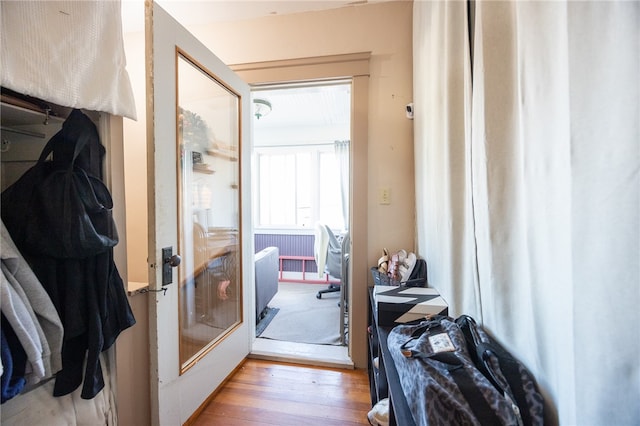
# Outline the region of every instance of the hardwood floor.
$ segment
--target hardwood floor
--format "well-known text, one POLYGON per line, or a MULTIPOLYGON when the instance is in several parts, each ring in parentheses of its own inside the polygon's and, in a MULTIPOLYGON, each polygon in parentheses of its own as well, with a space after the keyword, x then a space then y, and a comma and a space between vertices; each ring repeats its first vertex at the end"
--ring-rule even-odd
POLYGON ((229 426, 274 425, 282 426, 317 425, 328 426, 369 425, 367 414, 371 407, 368 377, 366 370, 346 370, 334 368, 300 365, 253 359, 247 359, 244 363, 219 391, 191 425, 198 426, 222 425, 229 426))

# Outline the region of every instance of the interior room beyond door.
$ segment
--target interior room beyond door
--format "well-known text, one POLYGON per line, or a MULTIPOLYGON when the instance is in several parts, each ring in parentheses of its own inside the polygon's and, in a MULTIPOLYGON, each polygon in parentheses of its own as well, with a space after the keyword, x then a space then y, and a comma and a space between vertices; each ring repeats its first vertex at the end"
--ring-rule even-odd
POLYGON ((347 355, 346 302, 341 303, 340 283, 342 278, 340 273, 329 276, 317 270, 315 250, 318 226, 327 227, 341 239, 348 232, 349 220, 351 105, 351 80, 340 80, 253 86, 252 93, 254 112, 253 122, 254 128, 253 148, 254 160, 254 197, 255 251, 275 244, 280 253, 279 289, 268 308, 278 311, 262 333, 259 323, 259 337, 254 344, 252 353, 266 351, 276 355, 286 353, 287 357, 301 359, 311 357, 317 360, 340 359, 351 365, 347 355), (330 285, 338 291, 327 292, 330 285), (312 320, 306 321, 305 314, 312 320), (286 326, 278 322, 286 321, 286 326))

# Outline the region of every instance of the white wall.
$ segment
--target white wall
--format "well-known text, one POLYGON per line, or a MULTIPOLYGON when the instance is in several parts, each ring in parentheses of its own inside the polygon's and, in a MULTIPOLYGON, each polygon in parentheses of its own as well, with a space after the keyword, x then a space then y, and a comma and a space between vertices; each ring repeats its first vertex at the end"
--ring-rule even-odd
POLYGON ((129 281, 144 283, 148 282, 147 259, 147 226, 147 160, 146 137, 146 107, 145 46, 144 33, 128 33, 124 37, 127 60, 127 67, 136 101, 137 121, 124 119, 125 178, 126 182, 125 192, 127 211, 127 241, 129 281))
MULTIPOLYGON (((128 283, 129 290, 145 285, 148 281, 147 274, 147 207, 146 98, 145 94, 144 33, 125 34, 124 40, 127 59, 127 67, 136 101, 137 121, 123 118, 125 191, 126 214, 128 283)), ((116 345, 118 390, 117 395, 118 418, 121 425, 143 425, 150 424, 149 341, 149 323, 148 294, 137 294, 129 297, 129 302, 137 321, 136 325, 121 335, 116 345)))

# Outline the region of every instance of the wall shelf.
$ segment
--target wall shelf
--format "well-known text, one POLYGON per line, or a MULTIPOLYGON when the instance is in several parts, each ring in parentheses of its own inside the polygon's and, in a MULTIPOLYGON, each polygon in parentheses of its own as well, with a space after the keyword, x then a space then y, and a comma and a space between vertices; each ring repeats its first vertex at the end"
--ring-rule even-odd
POLYGON ((193 171, 198 173, 209 174, 214 174, 215 170, 209 168, 210 166, 209 164, 199 163, 193 165, 193 171))
POLYGON ((211 149, 206 150, 206 154, 211 156, 221 158, 230 161, 238 161, 238 159, 237 154, 231 151, 227 151, 211 149))

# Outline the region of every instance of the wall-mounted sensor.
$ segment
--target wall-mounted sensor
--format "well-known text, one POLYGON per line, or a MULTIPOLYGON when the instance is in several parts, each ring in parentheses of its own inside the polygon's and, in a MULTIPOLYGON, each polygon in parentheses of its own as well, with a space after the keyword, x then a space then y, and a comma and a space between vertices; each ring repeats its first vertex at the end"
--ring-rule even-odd
POLYGON ((413 103, 410 103, 406 105, 406 115, 408 119, 413 119, 414 117, 414 112, 413 103))

